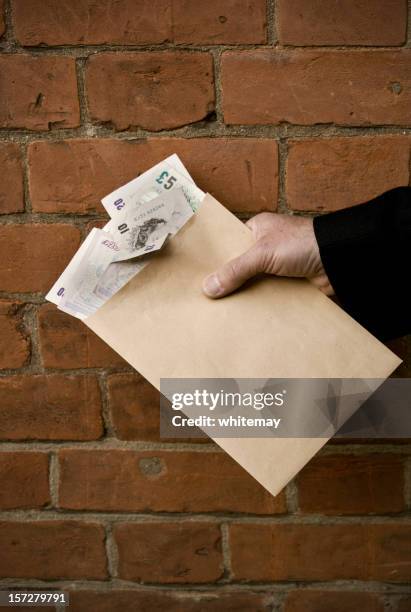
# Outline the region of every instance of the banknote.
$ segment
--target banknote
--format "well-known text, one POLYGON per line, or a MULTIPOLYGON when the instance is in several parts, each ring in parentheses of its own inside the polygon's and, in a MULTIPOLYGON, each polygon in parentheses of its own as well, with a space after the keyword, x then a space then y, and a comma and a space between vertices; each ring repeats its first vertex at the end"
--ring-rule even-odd
POLYGON ((99 280, 95 289, 95 294, 102 299, 108 299, 123 287, 135 274, 139 273, 148 262, 142 261, 131 261, 142 251, 147 254, 145 250, 148 244, 150 253, 162 247, 167 237, 176 234, 194 213, 188 204, 181 189, 176 189, 171 192, 144 203, 129 212, 124 212, 121 218, 111 220, 104 229, 114 236, 121 249, 114 257, 112 262, 99 280), (130 235, 130 238, 119 237, 119 228, 131 230, 125 232, 125 236, 130 235), (154 241, 156 246, 151 246, 154 241), (137 251, 132 249, 137 247, 137 251))
POLYGON ((119 252, 119 248, 111 235, 103 230, 94 227, 91 232, 87 247, 84 251, 75 270, 69 280, 61 301, 58 306, 63 310, 80 318, 88 316, 98 309, 105 302, 93 293, 99 279, 112 261, 115 254, 119 252))
POLYGON ((184 167, 178 157, 175 155, 170 158, 168 158, 143 174, 121 187, 102 199, 102 203, 111 218, 116 218, 126 211, 139 205, 140 202, 147 202, 157 197, 162 194, 178 188, 182 189, 184 196, 189 204, 193 211, 196 211, 204 196, 204 192, 197 187, 186 171, 182 173, 181 166, 184 167), (173 163, 169 163, 171 158, 173 163), (173 164, 177 164, 177 168, 173 164))
POLYGON ((132 260, 119 262, 109 265, 99 280, 94 290, 95 296, 104 302, 114 295, 132 279, 137 274, 147 265, 149 264, 149 260, 145 259, 138 259, 136 260, 132 260))
POLYGON ((110 221, 101 229, 94 228, 87 237, 64 271, 45 297, 57 305, 60 309, 83 320, 92 314, 146 266, 150 264, 150 258, 153 253, 163 248, 169 237, 174 235, 191 217, 202 201, 204 194, 195 184, 177 155, 173 155, 102 200, 111 217, 110 221))
POLYGON ((177 188, 172 191, 161 195, 149 201, 141 201, 132 208, 126 209, 119 215, 105 226, 105 231, 113 235, 120 250, 114 257, 114 261, 123 261, 160 248, 164 241, 164 236, 174 234, 191 216, 193 212, 186 199, 181 188, 177 188))

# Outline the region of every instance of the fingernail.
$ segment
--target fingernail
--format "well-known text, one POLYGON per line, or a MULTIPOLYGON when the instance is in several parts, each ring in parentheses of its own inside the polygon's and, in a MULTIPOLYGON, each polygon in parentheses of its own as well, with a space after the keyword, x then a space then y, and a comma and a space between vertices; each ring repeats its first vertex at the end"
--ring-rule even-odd
POLYGON ((223 291, 223 289, 216 274, 212 274, 205 279, 203 283, 203 289, 206 295, 210 297, 218 297, 223 291))

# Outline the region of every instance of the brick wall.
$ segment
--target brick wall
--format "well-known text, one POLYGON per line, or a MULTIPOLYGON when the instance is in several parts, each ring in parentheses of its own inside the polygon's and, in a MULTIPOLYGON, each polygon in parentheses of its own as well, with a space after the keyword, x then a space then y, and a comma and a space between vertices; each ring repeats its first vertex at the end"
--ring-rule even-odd
MULTIPOLYGON (((91 227, 101 223, 105 213, 98 199, 170 153, 178 152, 197 182, 243 218, 262 210, 304 214, 333 210, 358 203, 392 187, 410 183, 411 121, 411 46, 407 31, 407 3, 403 0, 348 0, 344 3, 315 0, 98 0, 0 0, 0 167, 0 410, 0 585, 61 586, 72 592, 72 611, 185 611, 345 612, 349 610, 405 612, 411 608, 410 444, 329 444, 276 499, 271 497, 229 458, 211 443, 163 443, 158 436, 158 394, 82 324, 45 303, 44 295, 91 227)), ((411 375, 408 341, 397 344, 406 361, 400 372, 411 375)))

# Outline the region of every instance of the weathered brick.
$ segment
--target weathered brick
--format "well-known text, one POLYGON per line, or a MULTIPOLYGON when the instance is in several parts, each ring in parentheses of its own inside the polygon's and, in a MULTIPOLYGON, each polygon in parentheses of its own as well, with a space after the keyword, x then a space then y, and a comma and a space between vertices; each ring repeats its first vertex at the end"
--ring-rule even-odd
POLYGON ((277 30, 280 43, 286 45, 379 45, 387 46, 401 44, 405 41, 407 22, 407 10, 406 3, 401 0, 391 0, 385 3, 378 0, 347 0, 343 3, 337 2, 324 2, 320 0, 280 0, 277 4, 277 30))
POLYGON ((0 171, 2 178, 0 185, 0 214, 15 213, 20 212, 24 210, 23 182, 23 173, 21 155, 19 146, 14 143, 4 142, 0 144, 0 171))
POLYGON ((385 580, 393 582, 405 582, 411 580, 411 561, 409 555, 411 543, 411 525, 385 523, 377 524, 365 524, 340 525, 292 524, 265 525, 235 524, 230 527, 230 540, 233 575, 236 580, 261 581, 284 580, 385 580))
MULTIPOLYGON (((170 438, 160 435, 160 394, 147 380, 137 373, 119 373, 110 375, 107 379, 107 385, 111 418, 116 437, 122 440, 181 442, 181 438, 170 438)), ((210 439, 205 435, 196 437, 184 438, 184 442, 195 443, 210 443, 210 439)))
POLYGON ((211 582, 220 578, 223 572, 223 563, 221 547, 221 533, 218 525, 203 523, 149 523, 145 522, 141 524, 132 523, 118 524, 114 526, 113 534, 118 548, 119 562, 118 574, 121 579, 147 582, 178 583, 194 583, 211 582))
POLYGON ((122 141, 110 139, 69 140, 57 142, 44 141, 31 144, 29 148, 30 190, 33 208, 37 212, 65 212, 86 213, 103 210, 99 200, 116 188, 135 177, 174 152, 180 155, 194 179, 202 189, 211 193, 230 209, 239 212, 255 213, 264 210, 275 210, 277 206, 278 172, 277 142, 269 139, 241 138, 195 138, 191 139, 173 138, 150 138, 137 141, 122 141))
POLYGON ((405 511, 404 488, 404 460, 402 456, 383 453, 378 455, 333 455, 315 458, 301 471, 297 478, 299 506, 302 512, 330 514, 363 514, 372 513, 381 514, 405 511))
POLYGON ((104 540, 105 534, 102 526, 91 523, 83 523, 72 521, 39 521, 35 522, 0 522, 0 547, 2 551, 0 558, 0 578, 34 578, 47 580, 60 579, 105 579, 107 574, 104 540))
POLYGON ((168 592, 161 590, 112 590, 100 592, 81 590, 70 591, 70 612, 83 612, 90 610, 101 612, 162 612, 221 612, 269 612, 271 608, 271 594, 239 592, 231 591, 227 594, 220 591, 210 592, 198 591, 191 593, 186 591, 180 592, 176 591, 168 592))
POLYGON ((4 300, 0 300, 0 369, 8 369, 21 367, 28 361, 30 354, 30 340, 23 325, 22 304, 4 300))
MULTIPOLYGON (((107 380, 110 413, 116 437, 123 440, 158 441, 179 443, 183 439, 175 437, 168 437, 160 435, 160 394, 149 382, 137 373, 121 373, 110 375, 107 380)), ((198 430, 198 436, 190 438, 184 437, 184 443, 211 443, 210 438, 198 430)))
POLYGON ((356 610, 360 610, 363 612, 384 612, 384 606, 381 598, 378 594, 367 592, 332 591, 309 590, 305 589, 292 591, 288 594, 285 603, 284 612, 350 612, 356 610))
POLYGON ((382 124, 407 125, 411 123, 411 79, 410 62, 411 50, 332 50, 257 50, 246 51, 227 51, 222 56, 223 107, 225 122, 229 124, 277 124, 283 122, 305 125, 332 123, 343 125, 359 125, 382 124))
POLYGON ((410 176, 409 161, 411 142, 410 138, 398 136, 382 136, 380 137, 331 138, 290 141, 287 162, 286 182, 287 204, 294 210, 314 211, 335 210, 367 201, 389 189, 403 185, 408 185, 410 176))
POLYGON ((245 44, 257 44, 266 42, 266 0, 211 0, 207 2, 193 2, 189 0, 183 0, 173 3, 173 10, 174 40, 177 44, 184 43, 217 44, 225 43, 230 44, 240 43, 245 44))
POLYGON ((138 5, 132 0, 118 0, 114 3, 109 0, 47 0, 13 0, 13 17, 16 36, 20 43, 27 46, 50 45, 107 44, 149 44, 165 42, 169 38, 171 18, 171 0, 139 0, 138 5))
POLYGON ((135 440, 160 441, 160 415, 159 411, 160 401, 160 394, 148 381, 138 374, 127 373, 125 374, 114 374, 108 377, 107 383, 109 398, 109 405, 112 422, 117 437, 123 440, 135 440))
POLYGON ((214 109, 214 93, 212 56, 208 53, 200 52, 166 51, 165 52, 101 53, 93 55, 88 59, 86 71, 87 94, 90 116, 94 122, 111 122, 119 131, 136 126, 155 131, 179 127, 205 119, 214 109))
POLYGON ((29 46, 48 45, 109 44, 149 44, 166 42, 207 44, 238 43, 249 44, 266 42, 266 0, 210 0, 206 3, 194 3, 190 0, 154 0, 142 0, 136 5, 135 0, 117 0, 114 4, 109 0, 101 0, 97 3, 93 0, 44 0, 40 3, 36 0, 13 0, 13 16, 15 33, 20 43, 29 46))
POLYGON ((77 227, 67 224, 8 224, 0 227, 0 260, 3 264, 0 268, 0 285, 3 291, 14 292, 43 292, 49 289, 63 270, 78 247, 80 242, 80 233, 77 227))
POLYGON ((121 366, 127 363, 104 342, 92 332, 80 321, 59 310, 52 304, 45 304, 40 307, 38 315, 39 327, 40 348, 43 365, 48 368, 81 368, 121 366))
POLYGON ((226 454, 214 452, 163 451, 89 450, 61 450, 60 455, 60 468, 59 504, 62 508, 106 510, 110 511, 199 512, 223 511, 228 512, 246 512, 258 514, 271 514, 286 511, 284 494, 273 497, 226 454))
POLYGON ((46 453, 34 452, 2 452, 0 455, 0 508, 3 510, 18 508, 39 508, 49 503, 50 499, 48 480, 48 456, 46 453))
POLYGON ((74 58, 59 56, 35 56, 20 54, 2 54, 0 58, 0 72, 2 79, 2 95, 0 99, 0 126, 4 128, 26 128, 32 130, 47 130, 53 124, 59 127, 75 127, 79 125, 79 106, 74 58))
POLYGON ((0 423, 0 438, 15 440, 29 439, 62 440, 91 440, 99 438, 102 433, 100 395, 97 378, 89 376, 66 376, 58 374, 0 377, 1 418, 0 423))
POLYGON ((398 603, 397 612, 408 612, 411 608, 411 596, 406 595, 400 599, 398 603))

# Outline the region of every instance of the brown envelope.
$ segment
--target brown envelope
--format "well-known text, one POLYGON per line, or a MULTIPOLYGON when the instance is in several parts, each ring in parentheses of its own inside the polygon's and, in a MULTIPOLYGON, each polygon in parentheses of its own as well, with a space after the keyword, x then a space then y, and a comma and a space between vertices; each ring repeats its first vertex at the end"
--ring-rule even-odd
MULTIPOLYGON (((203 295, 201 288, 203 278, 226 261, 240 254, 254 242, 249 229, 211 196, 207 195, 199 210, 159 254, 154 255, 151 263, 93 315, 84 322, 159 390, 161 378, 347 378, 384 379, 401 363, 396 356, 307 281, 267 277, 226 298, 213 301, 203 295)), ((216 438, 217 443, 275 496, 326 442, 326 438, 216 438)))

